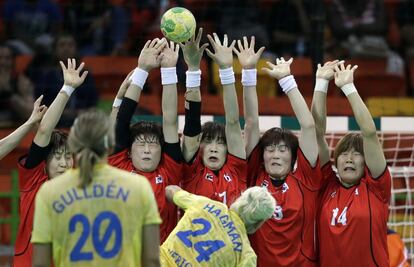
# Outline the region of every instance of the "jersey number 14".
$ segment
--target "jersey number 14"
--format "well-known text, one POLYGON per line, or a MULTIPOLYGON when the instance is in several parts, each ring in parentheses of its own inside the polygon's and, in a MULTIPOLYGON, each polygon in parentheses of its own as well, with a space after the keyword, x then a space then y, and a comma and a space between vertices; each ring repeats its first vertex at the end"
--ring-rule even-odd
POLYGON ((347 221, 346 212, 347 214, 347 207, 345 207, 341 213, 337 219, 337 217, 339 212, 339 208, 336 208, 332 210, 331 226, 336 226, 334 225, 339 224, 346 225, 347 221))

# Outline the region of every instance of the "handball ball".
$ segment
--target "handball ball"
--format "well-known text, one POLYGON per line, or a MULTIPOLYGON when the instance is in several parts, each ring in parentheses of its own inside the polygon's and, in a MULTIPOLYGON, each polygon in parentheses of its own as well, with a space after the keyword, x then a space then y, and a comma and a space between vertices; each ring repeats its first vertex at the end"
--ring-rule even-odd
POLYGON ((175 7, 170 9, 164 13, 161 19, 161 23, 160 27, 163 34, 166 38, 174 42, 183 42, 188 40, 194 35, 196 27, 196 22, 194 17, 192 13, 188 10, 184 8, 180 7, 175 7))

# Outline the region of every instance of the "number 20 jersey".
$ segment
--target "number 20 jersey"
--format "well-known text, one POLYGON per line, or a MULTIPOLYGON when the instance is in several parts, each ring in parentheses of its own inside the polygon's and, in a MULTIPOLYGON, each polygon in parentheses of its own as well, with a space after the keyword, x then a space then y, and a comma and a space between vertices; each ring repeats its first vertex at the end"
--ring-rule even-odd
POLYGON ((244 224, 236 213, 228 209, 226 205, 222 203, 202 196, 198 196, 182 190, 174 194, 174 203, 185 211, 184 215, 181 219, 176 227, 161 247, 161 266, 212 266, 216 267, 241 266, 256 266, 256 256, 249 242, 244 224))
POLYGON ((105 164, 95 166, 92 183, 84 189, 78 187, 79 181, 79 171, 73 169, 66 172, 62 175, 45 183, 40 189, 36 197, 33 233, 31 243, 52 243, 54 264, 58 266, 141 266, 142 234, 143 226, 161 223, 155 199, 149 183, 146 178, 120 170, 105 164))

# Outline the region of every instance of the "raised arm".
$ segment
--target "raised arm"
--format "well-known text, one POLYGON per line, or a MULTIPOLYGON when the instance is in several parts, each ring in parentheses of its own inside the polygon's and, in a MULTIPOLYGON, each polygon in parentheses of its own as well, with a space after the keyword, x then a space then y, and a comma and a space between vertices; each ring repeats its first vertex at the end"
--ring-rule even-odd
POLYGON ((119 108, 125 95, 126 91, 130 85, 131 83, 130 77, 131 77, 133 71, 131 71, 124 80, 118 90, 117 94, 113 103, 110 116, 112 124, 115 125, 116 118, 119 110, 119 108))
POLYGON ((35 136, 34 141, 35 144, 41 147, 46 147, 50 141, 51 135, 59 120, 62 114, 72 92, 83 83, 89 71, 85 71, 81 74, 84 64, 82 62, 77 69, 76 66, 76 59, 68 59, 66 67, 62 61, 59 61, 63 72, 64 84, 62 88, 59 93, 45 113, 35 136))
POLYGON ((288 97, 296 117, 300 125, 299 145, 304 155, 312 166, 316 166, 316 162, 318 157, 318 148, 315 130, 315 124, 311 113, 303 97, 298 89, 295 81, 290 72, 290 66, 293 61, 292 57, 289 61, 285 61, 283 57, 276 59, 276 65, 269 62, 266 62, 270 68, 262 68, 266 73, 272 77, 278 79, 283 91, 288 97))
POLYGON ((239 121, 239 112, 237 96, 235 88, 234 74, 232 66, 233 64, 233 54, 232 52, 236 41, 235 40, 229 45, 227 36, 225 33, 222 44, 216 33, 213 33, 214 38, 208 34, 207 36, 214 50, 214 54, 208 49, 206 49, 208 56, 212 58, 219 66, 220 76, 223 87, 223 100, 225 112, 225 121, 226 119, 225 129, 228 152, 236 157, 244 159, 246 158, 246 153, 244 147, 241 129, 239 121))
POLYGON ((330 159, 329 151, 329 147, 327 143, 325 138, 326 128, 326 118, 327 114, 326 109, 326 99, 329 81, 333 79, 334 75, 334 67, 338 64, 338 60, 336 60, 331 62, 329 61, 322 66, 318 63, 318 68, 316 74, 316 80, 314 92, 312 102, 311 109, 312 113, 315 123, 317 140, 319 151, 320 162, 321 166, 325 165, 330 159))
POLYGON ((237 42, 239 51, 235 47, 233 50, 236 54, 243 69, 242 70, 243 98, 245 123, 244 130, 244 137, 246 156, 249 157, 249 156, 259 141, 260 137, 258 106, 257 94, 256 89, 257 73, 256 66, 259 59, 265 48, 266 47, 262 47, 256 52, 254 51, 255 47, 255 37, 252 35, 249 45, 247 37, 243 37, 243 44, 239 39, 237 42))
POLYGON ((141 51, 138 61, 138 66, 133 71, 130 78, 131 82, 126 91, 118 112, 115 125, 116 143, 114 153, 117 153, 127 148, 129 144, 129 132, 130 122, 140 98, 141 92, 143 88, 149 72, 152 69, 160 66, 161 58, 160 54, 166 43, 164 38, 160 40, 157 38, 152 40, 148 40, 141 51))
POLYGON ((183 52, 185 62, 186 62, 188 69, 186 73, 186 82, 185 105, 185 124, 183 134, 184 134, 182 151, 183 157, 186 162, 190 162, 199 148, 201 137, 201 96, 200 89, 201 77, 200 64, 204 51, 208 44, 203 44, 200 48, 200 43, 203 30, 201 27, 198 32, 197 37, 193 36, 189 41, 179 44, 183 52))
POLYGON ((335 84, 343 91, 351 105, 355 117, 359 127, 361 130, 363 138, 363 145, 365 162, 373 178, 378 178, 384 171, 386 167, 386 160, 376 132, 376 128, 372 117, 369 111, 359 95, 354 85, 353 80, 354 71, 357 69, 357 65, 353 66, 349 65, 345 68, 343 61, 340 65, 335 66, 335 84))
POLYGON ((162 105, 163 123, 162 127, 165 140, 165 142, 171 144, 179 142, 178 133, 177 103, 177 82, 176 66, 178 58, 179 52, 179 45, 175 44, 171 41, 169 45, 167 44, 164 48, 161 53, 161 73, 163 89, 162 96, 162 105))
POLYGON ((42 94, 34 103, 32 112, 28 120, 22 125, 10 134, 4 138, 0 140, 0 159, 1 159, 14 149, 21 141, 27 134, 31 130, 32 130, 43 117, 47 109, 46 105, 40 105, 43 98, 42 94))

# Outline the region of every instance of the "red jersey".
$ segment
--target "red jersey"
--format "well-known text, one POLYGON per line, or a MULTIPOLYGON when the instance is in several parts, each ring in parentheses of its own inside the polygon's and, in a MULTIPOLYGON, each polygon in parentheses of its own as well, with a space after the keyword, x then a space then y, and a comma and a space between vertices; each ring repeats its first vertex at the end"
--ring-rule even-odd
POLYGON ((175 205, 167 201, 165 194, 165 188, 169 185, 178 185, 181 179, 182 164, 177 162, 164 152, 162 155, 161 160, 157 168, 151 172, 145 172, 137 170, 133 165, 131 158, 129 157, 128 150, 126 149, 108 158, 108 163, 113 166, 127 171, 145 176, 151 184, 156 199, 162 222, 160 226, 160 242, 162 244, 177 224, 177 209, 175 205))
POLYGON ((15 245, 14 266, 19 267, 28 267, 32 266, 32 245, 30 242, 33 225, 34 207, 36 194, 43 183, 47 181, 48 177, 45 170, 46 168, 46 164, 44 160, 37 166, 31 169, 24 168, 26 157, 23 157, 18 163, 20 200, 20 205, 19 209, 20 221, 15 245))
POLYGON ((258 257, 258 266, 264 267, 273 266, 316 266, 317 262, 317 255, 315 243, 316 236, 315 232, 318 192, 322 184, 322 177, 319 165, 319 161, 313 169, 299 148, 297 155, 297 166, 295 171, 288 174, 283 184, 279 186, 275 186, 265 169, 263 161, 263 151, 257 146, 253 151, 248 162, 248 177, 252 179, 249 185, 266 186, 275 199, 277 205, 273 217, 265 222, 263 226, 256 231, 250 238, 252 246, 258 257))
POLYGON ((217 173, 211 170, 203 164, 201 149, 192 164, 184 164, 183 189, 191 193, 207 197, 213 200, 221 202, 229 206, 240 196, 241 191, 245 189, 246 181, 246 172, 247 170, 246 161, 230 154, 227 155, 226 161, 221 169, 217 173))
POLYGON ((391 177, 387 167, 383 174, 377 179, 372 178, 367 167, 365 169, 365 174, 360 181, 360 183, 348 188, 344 187, 338 180, 335 173, 332 168, 332 164, 328 163, 322 169, 323 174, 327 179, 326 184, 321 193, 321 201, 319 221, 318 225, 320 260, 320 266, 389 266, 387 243, 387 229, 388 207, 391 191, 391 177))

